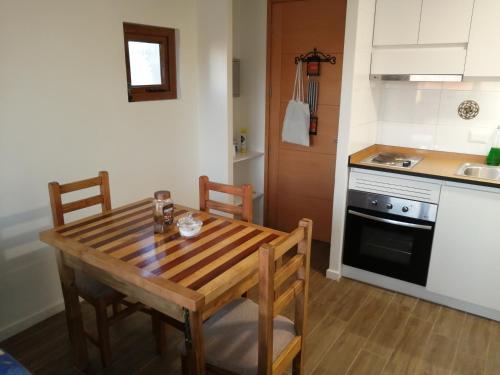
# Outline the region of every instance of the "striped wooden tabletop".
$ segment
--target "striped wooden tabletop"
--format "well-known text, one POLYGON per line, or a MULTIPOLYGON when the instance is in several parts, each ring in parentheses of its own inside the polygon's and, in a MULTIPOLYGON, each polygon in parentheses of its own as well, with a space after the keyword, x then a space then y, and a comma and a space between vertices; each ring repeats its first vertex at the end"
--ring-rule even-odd
POLYGON ((269 243, 273 244, 286 234, 274 230, 240 221, 214 215, 180 206, 176 206, 175 213, 176 218, 191 212, 204 223, 200 235, 189 239, 181 237, 175 225, 166 234, 155 234, 153 230, 152 199, 146 199, 141 201, 101 214, 70 223, 64 226, 42 233, 40 237, 44 242, 54 245, 64 252, 66 243, 69 247, 77 244, 82 249, 107 255, 104 259, 113 259, 114 268, 117 264, 116 260, 140 270, 139 274, 146 278, 161 278, 204 295, 206 304, 219 296, 249 274, 257 271, 258 263, 257 251, 262 244, 269 243))

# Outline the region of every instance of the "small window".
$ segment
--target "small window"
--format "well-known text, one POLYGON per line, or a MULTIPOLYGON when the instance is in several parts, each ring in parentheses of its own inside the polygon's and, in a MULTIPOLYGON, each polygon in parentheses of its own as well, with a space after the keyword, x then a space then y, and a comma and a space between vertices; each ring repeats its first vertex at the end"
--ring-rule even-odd
POLYGON ((131 102, 152 100, 173 99, 177 98, 176 78, 175 33, 174 29, 128 23, 123 23, 127 77, 128 101, 131 102))

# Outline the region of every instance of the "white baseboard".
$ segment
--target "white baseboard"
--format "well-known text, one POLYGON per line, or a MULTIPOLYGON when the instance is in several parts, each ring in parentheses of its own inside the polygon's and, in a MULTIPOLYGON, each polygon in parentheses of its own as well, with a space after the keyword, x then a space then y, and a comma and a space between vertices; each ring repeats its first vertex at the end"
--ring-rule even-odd
POLYGON ((52 305, 40 310, 9 325, 5 327, 0 327, 0 342, 30 327, 64 310, 64 303, 61 299, 60 301, 52 305))
POLYGON ((466 312, 488 318, 493 320, 500 321, 500 311, 495 310, 470 303, 435 293, 428 290, 425 287, 374 273, 349 266, 343 264, 342 269, 342 276, 360 281, 405 294, 418 298, 466 312))
POLYGON ((331 269, 327 269, 326 273, 326 277, 333 280, 338 280, 342 277, 341 276, 340 272, 331 269))

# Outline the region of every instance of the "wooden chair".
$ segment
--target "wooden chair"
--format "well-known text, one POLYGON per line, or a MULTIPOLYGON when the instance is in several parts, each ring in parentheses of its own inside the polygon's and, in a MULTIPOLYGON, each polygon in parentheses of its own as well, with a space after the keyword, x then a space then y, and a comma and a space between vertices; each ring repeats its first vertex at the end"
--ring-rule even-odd
MULTIPOLYGON (((293 374, 304 374, 304 345, 306 328, 312 228, 312 220, 302 218, 297 229, 275 246, 263 245, 259 250, 259 305, 246 298, 238 298, 239 291, 235 291, 234 300, 224 307, 204 323, 205 350, 206 364, 208 372, 218 374, 257 374, 261 375, 282 374, 291 364, 293 374), (279 314, 293 301, 295 301, 295 313, 293 321, 279 314), (276 260, 291 252, 282 268, 276 269, 276 260)), ((183 374, 189 374, 189 355, 183 354, 182 359, 183 374)))
MULTIPOLYGON (((165 343, 164 328, 161 324, 161 314, 152 310, 145 310, 141 303, 131 303, 124 300, 126 296, 79 271, 75 271, 75 280, 77 289, 80 296, 94 307, 96 313, 97 331, 98 337, 96 338, 85 332, 88 339, 100 349, 101 359, 104 368, 111 364, 112 356, 109 331, 111 325, 139 310, 149 312, 153 317, 153 329, 155 334, 158 352, 163 352, 165 343), (113 314, 108 318, 108 306, 112 306, 113 314), (126 308, 122 309, 123 304, 126 308)), ((97 177, 64 184, 50 182, 48 186, 54 227, 65 225, 64 214, 100 204, 103 212, 111 210, 111 203, 108 172, 102 170, 97 177), (100 194, 87 198, 63 204, 62 199, 63 194, 93 187, 99 186, 100 194)))
POLYGON ((239 187, 231 185, 213 182, 206 176, 200 176, 199 181, 200 210, 208 212, 211 209, 239 216, 241 220, 251 223, 253 218, 253 209, 252 186, 248 184, 243 185, 239 187), (209 197, 209 192, 212 191, 229 194, 234 196, 241 197, 242 201, 242 205, 233 205, 212 200, 209 197))

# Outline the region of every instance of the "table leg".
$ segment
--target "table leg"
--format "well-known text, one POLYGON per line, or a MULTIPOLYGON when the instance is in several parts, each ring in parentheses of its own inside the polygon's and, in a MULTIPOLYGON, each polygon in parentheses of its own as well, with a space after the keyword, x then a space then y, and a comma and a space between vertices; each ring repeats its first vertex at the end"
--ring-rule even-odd
POLYGON ((152 328, 153 332, 156 342, 157 354, 162 355, 166 353, 167 338, 165 328, 166 328, 161 318, 161 314, 156 310, 152 310, 152 328))
POLYGON ((203 339, 203 326, 202 313, 197 311, 189 311, 185 310, 186 338, 186 350, 190 365, 190 370, 192 374, 199 375, 205 375, 205 355, 203 339))
POLYGON ((88 366, 88 354, 80 304, 77 290, 75 282, 75 273, 73 269, 64 264, 62 251, 55 249, 58 265, 60 279, 63 293, 69 337, 72 345, 74 360, 76 367, 84 372, 88 366))

